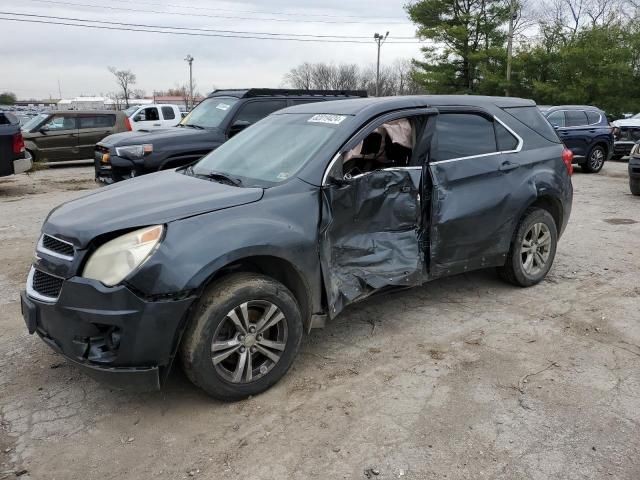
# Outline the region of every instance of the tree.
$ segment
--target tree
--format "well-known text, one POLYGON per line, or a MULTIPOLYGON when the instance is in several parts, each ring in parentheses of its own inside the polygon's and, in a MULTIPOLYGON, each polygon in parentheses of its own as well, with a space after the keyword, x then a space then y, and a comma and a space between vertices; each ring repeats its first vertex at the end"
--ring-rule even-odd
POLYGON ((129 107, 129 101, 131 97, 131 86, 136 83, 136 75, 129 70, 117 70, 116 67, 108 67, 108 69, 115 77, 117 83, 122 91, 122 98, 127 108, 129 107))
POLYGON ((497 48, 504 48, 506 36, 503 27, 509 18, 509 3, 502 0, 421 0, 406 7, 409 17, 417 26, 417 36, 424 40, 429 40, 437 44, 422 48, 426 60, 414 62, 417 69, 416 79, 425 86, 428 91, 440 93, 477 93, 479 85, 482 81, 481 72, 487 68, 486 62, 490 60, 493 51, 497 48))
POLYGON ((2 92, 4 93, 0 93, 0 105, 13 105, 17 101, 17 97, 14 93, 10 92, 2 92))

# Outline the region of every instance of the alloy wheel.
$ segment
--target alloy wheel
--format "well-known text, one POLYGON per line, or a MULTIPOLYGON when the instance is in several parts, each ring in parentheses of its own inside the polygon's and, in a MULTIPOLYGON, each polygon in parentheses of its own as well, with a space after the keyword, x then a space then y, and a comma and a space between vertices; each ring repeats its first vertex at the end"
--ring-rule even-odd
POLYGON ((604 162, 604 152, 599 148, 595 148, 591 153, 589 160, 589 165, 591 169, 595 171, 599 170, 602 166, 604 162))
POLYGON ((521 247, 521 258, 523 269, 527 274, 534 277, 540 274, 544 269, 548 262, 551 249, 551 233, 547 225, 543 223, 534 223, 524 235, 521 247))
POLYGON ((213 337, 211 347, 211 358, 217 373, 227 381, 238 384, 247 383, 257 380, 270 372, 279 361, 286 347, 288 332, 287 320, 281 309, 269 301, 255 300, 243 303, 230 311, 218 327, 213 337))

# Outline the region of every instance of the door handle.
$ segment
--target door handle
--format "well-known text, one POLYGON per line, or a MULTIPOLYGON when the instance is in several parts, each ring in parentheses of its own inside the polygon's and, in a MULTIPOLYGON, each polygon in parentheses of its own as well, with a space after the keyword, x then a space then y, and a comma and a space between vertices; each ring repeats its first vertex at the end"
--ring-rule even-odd
POLYGON ((499 170, 504 172, 514 170, 520 167, 519 163, 515 163, 508 161, 506 161, 501 164, 499 170))
POLYGON ((161 124, 159 123, 154 123, 153 126, 161 126, 161 124))

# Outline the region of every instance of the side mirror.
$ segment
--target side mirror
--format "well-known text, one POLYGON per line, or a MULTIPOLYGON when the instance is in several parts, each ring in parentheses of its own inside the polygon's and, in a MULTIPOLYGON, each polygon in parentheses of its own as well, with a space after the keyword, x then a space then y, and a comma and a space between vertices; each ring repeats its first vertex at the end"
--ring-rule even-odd
POLYGON ((42 126, 39 130, 40 133, 45 134, 49 131, 49 127, 45 125, 46 126, 42 126))
POLYGON ((229 137, 231 137, 235 135, 241 131, 245 129, 251 125, 251 123, 246 121, 238 120, 233 123, 230 128, 229 133, 229 137))
POLYGON ((133 119, 134 123, 135 122, 143 121, 143 117, 142 116, 138 114, 139 115, 136 115, 133 119))

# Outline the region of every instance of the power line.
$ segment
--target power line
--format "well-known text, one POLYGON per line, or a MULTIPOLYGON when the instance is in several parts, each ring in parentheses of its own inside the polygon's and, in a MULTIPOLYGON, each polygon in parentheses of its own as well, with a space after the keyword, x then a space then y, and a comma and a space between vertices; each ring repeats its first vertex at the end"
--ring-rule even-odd
MULTIPOLYGON (((0 20, 28 23, 69 26, 75 27, 99 29, 104 30, 127 31, 146 33, 158 33, 162 34, 202 37, 232 38, 245 39, 283 41, 331 43, 369 44, 369 41, 354 40, 298 38, 268 37, 249 35, 245 36, 229 34, 211 34, 190 32, 145 29, 86 24, 62 22, 55 22, 47 20, 42 20, 18 18, 0 17, 0 20)), ((418 44, 418 41, 401 41, 399 42, 388 42, 396 44, 418 44)))
MULTIPOLYGON (((384 21, 386 23, 397 23, 392 20, 405 20, 401 17, 395 17, 385 18, 377 16, 355 15, 340 15, 318 14, 303 13, 271 12, 244 10, 237 10, 218 8, 197 7, 189 5, 189 9, 193 10, 214 11, 221 11, 235 13, 243 13, 265 15, 293 16, 298 17, 302 16, 309 17, 334 18, 361 18, 376 19, 384 21)), ((145 5, 157 7, 165 6, 172 8, 184 8, 184 5, 172 4, 161 4, 137 1, 136 5, 145 5)), ((129 3, 129 0, 110 0, 119 3, 129 3)), ((398 23, 407 23, 405 21, 398 23)))
MULTIPOLYGON (((256 18, 237 16, 187 13, 181 12, 171 12, 139 9, 123 7, 115 7, 104 5, 96 5, 53 0, 28 0, 32 2, 59 5, 104 9, 119 11, 126 11, 142 13, 162 14, 167 16, 167 14, 191 17, 200 17, 243 20, 303 23, 341 24, 355 24, 372 23, 374 22, 349 21, 311 20, 289 19, 265 18, 256 18)), ((395 22, 382 21, 378 23, 399 23, 395 22)))
MULTIPOLYGON (((0 15, 11 15, 25 17, 29 17, 52 20, 59 20, 79 22, 86 22, 110 25, 121 25, 129 27, 135 27, 161 29, 181 30, 203 32, 223 33, 228 34, 251 35, 277 36, 290 37, 299 37, 303 38, 307 37, 316 38, 343 39, 367 39, 371 36, 324 35, 310 34, 280 33, 262 32, 229 30, 209 29, 190 27, 178 27, 162 25, 129 23, 89 19, 85 18, 65 17, 14 12, 10 12, 0 11, 0 15)), ((393 37, 396 39, 411 39, 415 40, 415 37, 393 37)))

